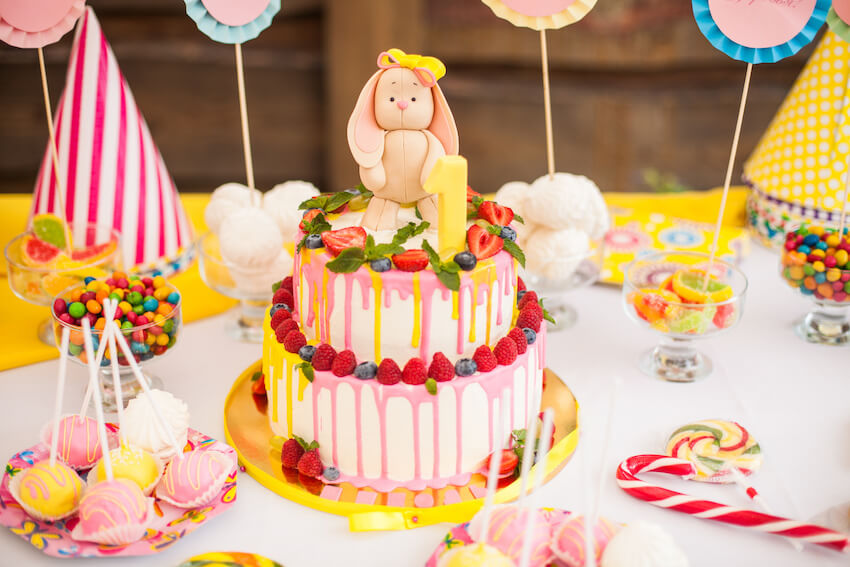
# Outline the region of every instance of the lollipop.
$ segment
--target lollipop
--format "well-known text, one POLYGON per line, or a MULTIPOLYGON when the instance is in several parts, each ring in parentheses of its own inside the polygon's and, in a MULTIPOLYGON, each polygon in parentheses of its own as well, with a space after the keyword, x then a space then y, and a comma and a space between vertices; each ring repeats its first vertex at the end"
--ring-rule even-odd
POLYGON ((85 484, 75 471, 63 463, 58 461, 53 464, 43 459, 10 480, 8 488, 15 499, 31 517, 45 521, 56 521, 73 515, 78 509, 85 484))
POLYGON ((744 427, 735 422, 716 420, 704 420, 682 426, 671 435, 664 450, 667 455, 692 462, 697 470, 693 480, 717 483, 732 483, 736 480, 730 473, 730 469, 735 468, 745 475, 750 475, 760 467, 763 459, 760 446, 744 427))
POLYGON ((173 458, 166 467, 163 477, 156 489, 157 497, 179 508, 195 508, 206 504, 218 494, 223 486, 232 467, 230 459, 221 453, 214 451, 197 448, 189 452, 181 454, 173 458))

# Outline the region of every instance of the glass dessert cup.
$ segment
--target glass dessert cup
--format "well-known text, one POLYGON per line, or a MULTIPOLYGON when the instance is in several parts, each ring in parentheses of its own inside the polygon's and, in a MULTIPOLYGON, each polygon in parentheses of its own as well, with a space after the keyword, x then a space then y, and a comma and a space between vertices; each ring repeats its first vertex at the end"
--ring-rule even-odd
MULTIPOLYGON (((163 389, 163 380, 144 368, 149 361, 157 360, 171 352, 178 341, 178 337, 182 329, 182 294, 172 310, 158 321, 154 320, 143 325, 129 326, 121 330, 149 387, 163 389), (168 337, 167 342, 159 337, 168 337)), ((70 330, 68 356, 78 364, 87 365, 82 326, 69 324, 59 318, 52 308, 54 342, 59 346, 64 327, 70 330)), ((100 365, 99 383, 105 410, 113 413, 117 408, 109 347, 107 347, 100 365)), ((142 390, 119 344, 116 343, 122 394, 124 405, 139 394, 142 390)), ((92 328, 93 346, 96 351, 103 338, 103 330, 92 328)), ((69 302, 72 290, 79 288, 80 283, 69 287, 55 297, 69 302)), ((171 284, 166 282, 165 287, 173 292, 180 292, 171 284)))
POLYGON ((716 335, 734 326, 742 315, 747 285, 746 275, 730 263, 716 259, 709 271, 709 254, 678 252, 658 252, 635 260, 626 267, 622 298, 627 316, 642 327, 660 333, 659 344, 641 357, 639 367, 646 375, 674 382, 691 382, 709 375, 713 367, 710 359, 695 348, 694 340, 716 335), (706 289, 705 278, 706 270, 712 275, 706 289))
POLYGON ((578 321, 578 314, 576 309, 568 303, 567 296, 571 291, 594 284, 600 277, 605 253, 604 238, 591 241, 590 249, 583 253, 554 260, 559 266, 557 270, 562 276, 555 279, 527 270, 525 280, 529 290, 534 290, 544 301, 545 308, 555 321, 554 325, 551 321, 546 322, 548 332, 560 331, 571 327, 578 321))
POLYGON ((272 274, 267 269, 247 270, 230 265, 221 256, 219 242, 216 234, 209 232, 201 237, 198 244, 199 267, 202 279, 210 288, 226 296, 239 300, 239 306, 230 312, 225 327, 226 334, 235 340, 252 343, 261 343, 263 338, 262 325, 266 310, 269 306, 273 296, 272 285, 282 279, 285 274, 272 274))
MULTIPOLYGON (((33 234, 28 231, 15 236, 7 245, 4 252, 7 264, 9 285, 15 295, 19 298, 30 303, 47 307, 52 304, 54 297, 65 289, 75 284, 81 284, 84 278, 89 276, 97 278, 105 277, 109 272, 122 268, 120 235, 115 229, 90 223, 81 223, 68 227, 76 242, 92 243, 87 248, 79 248, 72 245, 72 254, 81 256, 77 258, 68 258, 63 254, 52 261, 38 264, 28 261, 24 253, 25 244, 33 234), (99 253, 95 248, 104 247, 99 253)), ((38 325, 38 337, 45 345, 56 346, 50 316, 38 325)))

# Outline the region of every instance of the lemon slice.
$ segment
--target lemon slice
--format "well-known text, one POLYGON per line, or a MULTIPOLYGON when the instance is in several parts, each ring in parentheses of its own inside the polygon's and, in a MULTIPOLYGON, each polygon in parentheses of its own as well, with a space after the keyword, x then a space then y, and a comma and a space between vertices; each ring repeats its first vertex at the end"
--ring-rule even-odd
POLYGON ((717 303, 729 300, 733 297, 733 290, 730 286, 717 280, 714 275, 710 275, 706 287, 705 283, 706 271, 694 269, 692 270, 679 270, 673 275, 672 286, 675 293, 688 302, 701 304, 708 303, 717 303))
POLYGON ((34 216, 32 222, 32 230, 36 237, 60 249, 66 249, 66 241, 65 230, 63 222, 58 216, 48 213, 34 216))

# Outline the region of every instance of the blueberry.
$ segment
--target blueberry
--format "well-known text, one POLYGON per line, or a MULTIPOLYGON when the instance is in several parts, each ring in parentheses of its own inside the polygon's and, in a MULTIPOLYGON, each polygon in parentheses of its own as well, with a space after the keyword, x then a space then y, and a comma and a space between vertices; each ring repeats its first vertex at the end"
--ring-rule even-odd
POLYGON ((332 466, 329 466, 324 469, 323 474, 324 478, 329 481, 333 482, 339 479, 340 473, 336 467, 332 466))
POLYGON ((312 345, 305 345, 299 349, 298 353, 301 359, 307 362, 311 362, 316 349, 316 347, 312 345))
POLYGON ((455 365, 455 373, 459 376, 463 377, 473 375, 477 370, 477 363, 471 359, 465 358, 457 361, 455 365))
POLYGON ((454 256, 454 260, 462 270, 469 271, 475 268, 477 264, 477 259, 473 253, 467 251, 458 253, 454 256))
POLYGON ((392 264, 389 258, 384 257, 376 260, 371 261, 370 264, 371 269, 376 272, 385 272, 391 269, 392 264))
POLYGON ((366 362, 359 363, 355 368, 354 373, 355 377, 362 380, 366 380, 375 378, 378 368, 376 363, 371 361, 366 362))
POLYGON ((500 237, 505 240, 515 241, 517 237, 517 234, 515 230, 507 226, 501 227, 500 237))
POLYGON ((305 247, 309 249, 316 249, 323 248, 324 244, 321 235, 317 234, 311 234, 306 237, 305 243, 305 247))
POLYGON ((354 188, 348 188, 350 189, 346 189, 345 192, 357 196, 361 194, 359 190, 360 189, 354 188))
POLYGON ((526 340, 529 345, 534 343, 537 337, 537 333, 533 329, 525 327, 522 330, 526 337, 526 340))
POLYGON ((272 306, 270 310, 270 317, 274 315, 278 310, 283 309, 288 310, 286 311, 291 311, 291 308, 287 305, 283 303, 277 303, 272 306))
POLYGON ((517 294, 517 301, 518 303, 527 292, 526 290, 519 290, 517 294))

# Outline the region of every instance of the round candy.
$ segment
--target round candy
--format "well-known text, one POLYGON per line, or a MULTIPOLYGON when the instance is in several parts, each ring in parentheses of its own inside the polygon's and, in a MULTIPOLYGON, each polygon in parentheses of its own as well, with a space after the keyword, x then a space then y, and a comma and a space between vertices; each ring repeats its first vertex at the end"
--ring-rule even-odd
POLYGON ((97 483, 88 489, 80 502, 79 511, 79 521, 71 533, 73 539, 109 545, 125 545, 139 540, 144 536, 151 516, 152 507, 150 499, 146 498, 137 484, 129 480, 119 478, 114 480, 97 483))
POLYGON ((79 506, 85 484, 77 473, 59 460, 51 467, 48 459, 37 463, 13 477, 14 487, 10 486, 12 494, 16 495, 16 499, 30 516, 47 521, 56 521, 67 517, 73 514, 79 506))
POLYGON ((68 312, 71 316, 75 318, 79 318, 86 314, 86 308, 84 304, 78 301, 75 301, 68 306, 68 312))
MULTIPOLYGON (((126 445, 110 450, 113 474, 115 478, 123 478, 132 481, 137 484, 144 494, 150 495, 155 487, 160 477, 161 467, 155 458, 148 452, 138 448, 126 445)), ((92 472, 99 483, 107 480, 103 458, 95 466, 92 472)))
POLYGON ((667 443, 665 453, 670 456, 690 461, 696 467, 696 474, 693 480, 720 483, 735 482, 730 473, 730 468, 736 468, 745 475, 753 474, 761 465, 763 456, 759 445, 746 429, 736 422, 717 420, 704 420, 682 426, 673 433, 667 443))

